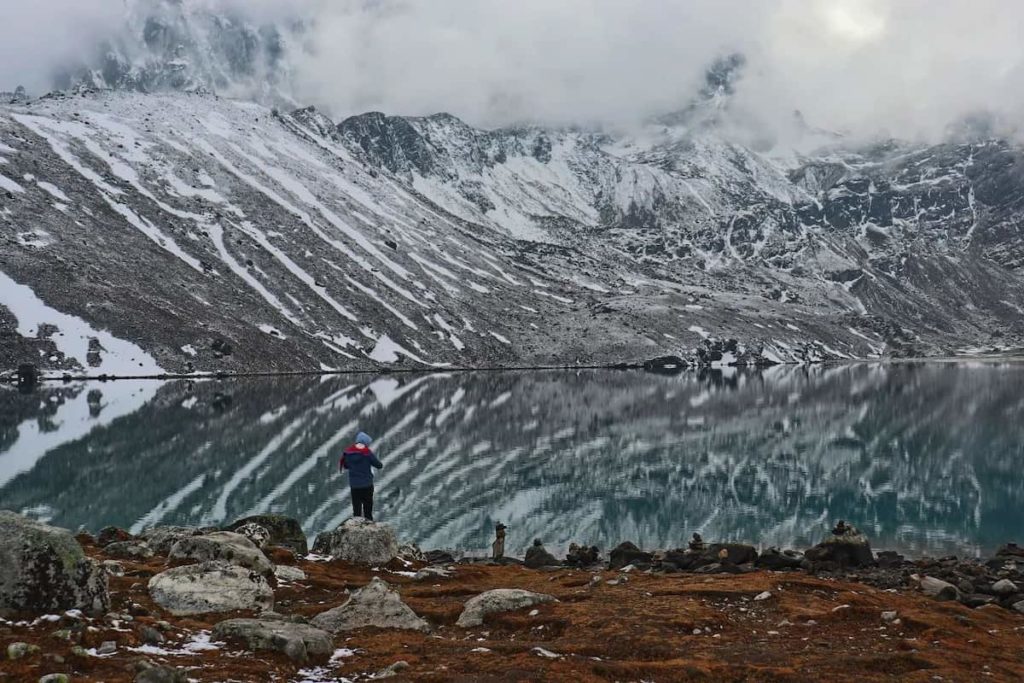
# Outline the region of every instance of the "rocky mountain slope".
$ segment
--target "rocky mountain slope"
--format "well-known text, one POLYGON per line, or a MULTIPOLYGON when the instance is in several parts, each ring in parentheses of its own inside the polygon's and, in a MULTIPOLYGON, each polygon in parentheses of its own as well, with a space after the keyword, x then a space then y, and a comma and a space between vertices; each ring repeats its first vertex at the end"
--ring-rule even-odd
POLYGON ((366 368, 402 363, 407 367, 601 363, 640 360, 668 354, 714 362, 771 362, 960 353, 1024 347, 1021 149, 1011 141, 976 137, 929 146, 889 141, 864 148, 795 121, 803 136, 799 153, 752 137, 741 143, 726 121, 741 57, 724 60, 710 68, 706 85, 688 106, 629 132, 542 128, 477 129, 449 114, 410 118, 371 112, 335 123, 314 109, 288 106, 286 69, 279 59, 287 34, 209 13, 180 11, 189 3, 158 2, 159 12, 134 16, 131 46, 110 43, 100 58, 67 76, 74 89, 34 100, 21 93, 0 107, 0 317, 0 368, 32 360, 50 371, 101 374, 366 368), (251 99, 223 99, 214 90, 251 99))

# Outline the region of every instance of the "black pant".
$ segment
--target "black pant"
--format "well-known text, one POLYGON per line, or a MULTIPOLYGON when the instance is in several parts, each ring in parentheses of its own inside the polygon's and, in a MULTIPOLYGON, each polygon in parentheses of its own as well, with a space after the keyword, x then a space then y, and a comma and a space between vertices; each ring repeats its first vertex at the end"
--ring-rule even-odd
POLYGON ((373 521, 373 500, 374 486, 362 488, 350 488, 351 492, 353 511, 353 515, 357 517, 363 517, 369 520, 373 521))

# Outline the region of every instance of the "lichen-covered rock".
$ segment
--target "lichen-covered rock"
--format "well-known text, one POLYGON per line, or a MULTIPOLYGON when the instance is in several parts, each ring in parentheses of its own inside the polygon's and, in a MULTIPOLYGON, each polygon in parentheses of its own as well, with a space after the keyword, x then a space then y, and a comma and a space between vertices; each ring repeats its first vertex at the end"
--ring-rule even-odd
POLYGON ((126 541, 116 541, 109 544, 104 547, 104 552, 111 557, 120 559, 135 560, 139 560, 143 561, 154 557, 155 553, 153 549, 146 543, 142 541, 132 540, 126 541))
POLYGON ((199 535, 203 532, 198 529, 187 527, 164 526, 160 527, 154 527, 143 531, 137 538, 151 547, 156 554, 163 556, 167 556, 175 542, 183 538, 199 535))
POLYGON ((181 538, 172 546, 168 555, 170 559, 193 559, 201 562, 221 560, 257 571, 265 576, 273 575, 274 565, 253 542, 241 534, 220 531, 202 535, 181 538))
POLYGON ((300 568, 286 565, 276 565, 274 568, 274 574, 279 581, 292 582, 306 580, 307 576, 305 572, 300 568))
POLYGON ((0 608, 35 611, 49 611, 75 609, 107 612, 110 604, 106 570, 86 557, 81 547, 69 531, 40 523, 9 511, 0 511, 0 608))
POLYGON ((554 596, 517 589, 495 589, 483 593, 472 598, 466 603, 462 613, 457 621, 456 625, 465 628, 475 627, 482 625, 485 616, 492 613, 512 611, 539 604, 555 602, 554 596))
POLYGON ((267 545, 289 548, 298 555, 303 556, 308 553, 308 543, 307 538, 299 523, 296 519, 282 515, 270 514, 262 514, 248 517, 238 520, 226 527, 226 531, 236 531, 241 527, 251 524, 256 524, 264 528, 270 535, 267 545))
POLYGON ((23 642, 14 642, 7 646, 6 653, 7 660, 16 660, 24 658, 40 652, 40 647, 23 642))
POLYGON ((216 640, 239 641, 252 650, 270 650, 284 653, 294 661, 302 663, 309 661, 323 661, 329 659, 333 651, 333 642, 329 633, 310 625, 280 620, 254 619, 233 619, 216 624, 211 636, 216 640))
POLYGON ((222 561, 215 561, 169 569, 151 578, 148 585, 150 595, 158 605, 177 616, 241 610, 262 610, 273 609, 273 591, 264 576, 258 572, 222 561))
POLYGON ((386 564, 398 556, 398 543, 394 532, 388 525, 370 521, 360 517, 355 517, 346 521, 333 531, 319 534, 314 542, 313 553, 321 555, 328 555, 338 560, 366 566, 376 566, 386 564))
POLYGON ((255 546, 261 550, 267 547, 271 536, 269 531, 264 527, 255 523, 248 523, 235 528, 234 533, 241 535, 251 541, 255 546))
POLYGON ((375 576, 368 585, 354 592, 346 603, 316 616, 312 621, 313 626, 334 633, 368 627, 430 631, 430 626, 402 601, 398 593, 391 589, 389 585, 375 576))

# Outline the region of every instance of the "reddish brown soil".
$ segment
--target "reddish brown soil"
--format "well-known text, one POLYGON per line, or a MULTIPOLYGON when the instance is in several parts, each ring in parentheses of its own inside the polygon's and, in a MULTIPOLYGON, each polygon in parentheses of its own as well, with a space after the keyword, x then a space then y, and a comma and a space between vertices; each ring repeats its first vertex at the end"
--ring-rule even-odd
MULTIPOLYGON (((334 564, 299 561, 309 580, 276 590, 278 612, 311 616, 344 602, 343 589, 358 589, 376 574, 398 587, 406 603, 435 627, 431 634, 368 630, 335 637, 336 646, 357 651, 321 673, 321 680, 361 679, 400 660, 410 665, 392 681, 1024 681, 1024 616, 996 607, 971 610, 955 603, 937 602, 916 593, 887 592, 854 583, 817 579, 797 572, 707 576, 629 574, 627 583, 590 587, 592 573, 570 569, 548 572, 512 567, 461 565, 451 578, 415 583, 404 576, 334 564), (555 595, 561 602, 540 606, 534 617, 529 609, 490 617, 483 627, 465 630, 454 625, 466 599, 491 588, 522 588, 555 595), (897 610, 901 624, 884 624, 881 612, 897 610), (754 601, 753 597, 766 589, 774 594, 770 600, 754 601), (537 647, 559 656, 546 657, 537 647)), ((110 580, 115 611, 127 612, 133 603, 143 606, 126 632, 117 632, 101 619, 91 622, 97 631, 84 633, 81 645, 92 648, 109 639, 119 642, 119 653, 107 659, 74 657, 71 644, 50 635, 63 624, 49 623, 33 627, 0 624, 0 647, 20 640, 40 645, 42 652, 17 661, 0 663, 0 681, 35 681, 46 673, 66 672, 76 681, 131 681, 140 655, 124 648, 139 644, 138 629, 162 619, 172 623, 171 644, 234 614, 182 619, 169 617, 153 604, 146 591, 146 579, 166 567, 160 559, 146 564, 125 563, 127 576, 110 580)), ((247 653, 230 643, 219 650, 191 656, 147 656, 148 661, 189 668, 189 678, 200 681, 302 681, 298 666, 277 653, 247 653)), ((604 581, 622 576, 616 572, 602 572, 604 581)))

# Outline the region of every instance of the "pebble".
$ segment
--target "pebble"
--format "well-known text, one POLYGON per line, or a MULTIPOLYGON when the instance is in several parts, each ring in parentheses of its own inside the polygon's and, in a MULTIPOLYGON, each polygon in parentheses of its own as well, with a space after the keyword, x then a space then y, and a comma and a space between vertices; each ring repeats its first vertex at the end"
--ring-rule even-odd
POLYGON ((1015 583, 1007 579, 1001 579, 993 584, 991 588, 993 593, 1000 596, 1012 595, 1018 592, 1018 588, 1015 583))
POLYGON ((55 673, 51 674, 45 675, 39 679, 39 683, 70 683, 70 678, 67 674, 61 673, 55 673))
POLYGON ((534 617, 538 615, 539 615, 539 610, 535 609, 529 612, 529 616, 534 617))
POLYGON ((10 644, 7 648, 6 652, 8 660, 16 660, 40 652, 40 647, 23 642, 16 642, 10 644))
POLYGON ((881 614, 882 621, 888 623, 892 623, 896 621, 898 617, 897 611, 883 611, 881 614))
POLYGON ((773 597, 772 593, 769 591, 763 591, 754 597, 754 601, 762 601, 767 600, 773 597))
POLYGON ((98 655, 107 655, 114 654, 117 650, 117 643, 114 641, 104 641, 101 645, 96 651, 98 655))

